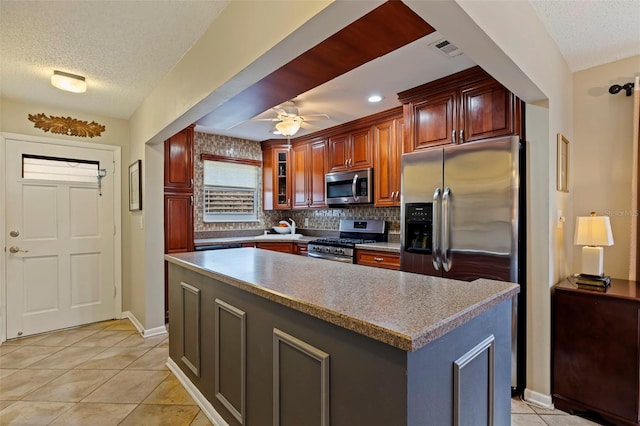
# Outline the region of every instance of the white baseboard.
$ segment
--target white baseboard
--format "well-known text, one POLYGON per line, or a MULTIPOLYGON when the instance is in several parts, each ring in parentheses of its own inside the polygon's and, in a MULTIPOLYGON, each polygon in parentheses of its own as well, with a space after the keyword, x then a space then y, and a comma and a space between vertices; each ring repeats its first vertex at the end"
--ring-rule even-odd
POLYGON ((169 333, 168 332, 166 326, 162 326, 158 327, 146 330, 141 335, 145 338, 160 335, 169 333))
POLYGON ((533 391, 525 388, 524 393, 524 400, 539 407, 549 409, 554 409, 553 401, 551 396, 533 391))
POLYGON ((141 335, 145 338, 154 336, 158 335, 167 334, 166 326, 162 326, 150 329, 145 329, 140 322, 131 311, 125 311, 121 313, 123 318, 128 318, 141 335))
POLYGON ((215 409, 211 404, 197 388, 188 378, 172 359, 169 358, 166 364, 169 369, 176 377, 183 386, 187 392, 193 399, 214 426, 230 426, 215 409))

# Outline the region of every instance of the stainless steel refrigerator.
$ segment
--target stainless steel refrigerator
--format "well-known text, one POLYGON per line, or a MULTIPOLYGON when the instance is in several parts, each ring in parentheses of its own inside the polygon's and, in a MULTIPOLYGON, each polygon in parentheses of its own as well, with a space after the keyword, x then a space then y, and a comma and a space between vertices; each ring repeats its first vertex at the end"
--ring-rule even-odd
MULTIPOLYGON (((519 240, 520 169, 519 139, 515 137, 505 137, 409 153, 402 156, 401 251, 401 270, 467 281, 484 278, 522 283, 524 275, 519 270, 519 254, 525 246, 519 240)), ((514 391, 520 387, 524 375, 518 373, 524 351, 523 320, 518 327, 518 314, 522 309, 523 297, 514 300, 512 335, 512 387, 514 391)))

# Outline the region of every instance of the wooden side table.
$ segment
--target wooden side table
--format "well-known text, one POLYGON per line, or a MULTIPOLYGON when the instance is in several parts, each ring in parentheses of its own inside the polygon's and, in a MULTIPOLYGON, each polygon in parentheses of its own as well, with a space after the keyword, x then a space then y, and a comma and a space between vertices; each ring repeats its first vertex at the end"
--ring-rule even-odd
POLYGON ((611 285, 606 291, 577 287, 569 277, 553 287, 552 347, 553 365, 553 395, 555 407, 565 411, 592 411, 599 414, 608 421, 621 425, 640 425, 640 282, 612 279, 611 285))

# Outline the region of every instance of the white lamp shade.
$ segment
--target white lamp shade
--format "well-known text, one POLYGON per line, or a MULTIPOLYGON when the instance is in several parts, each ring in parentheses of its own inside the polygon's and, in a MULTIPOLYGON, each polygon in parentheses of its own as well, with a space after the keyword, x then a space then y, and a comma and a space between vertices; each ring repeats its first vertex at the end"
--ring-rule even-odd
POLYGON ((299 121, 295 120, 286 120, 280 122, 275 125, 276 129, 284 136, 293 136, 299 130, 301 125, 299 121))
POLYGON ((58 89, 75 93, 82 93, 86 92, 87 86, 86 82, 84 77, 60 71, 55 70, 51 78, 51 84, 58 89))
POLYGON ((609 217, 607 216, 597 216, 594 215, 586 217, 577 217, 574 240, 574 245, 589 246, 610 246, 614 244, 609 217))

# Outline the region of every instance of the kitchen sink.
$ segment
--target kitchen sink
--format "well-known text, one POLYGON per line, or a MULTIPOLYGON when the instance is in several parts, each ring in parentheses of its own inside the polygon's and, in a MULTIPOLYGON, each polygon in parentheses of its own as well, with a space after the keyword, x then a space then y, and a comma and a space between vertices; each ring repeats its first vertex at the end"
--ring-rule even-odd
POLYGON ((256 236, 255 239, 259 240, 263 239, 266 240, 287 241, 292 240, 296 240, 301 238, 304 236, 301 234, 296 234, 268 234, 256 236))

